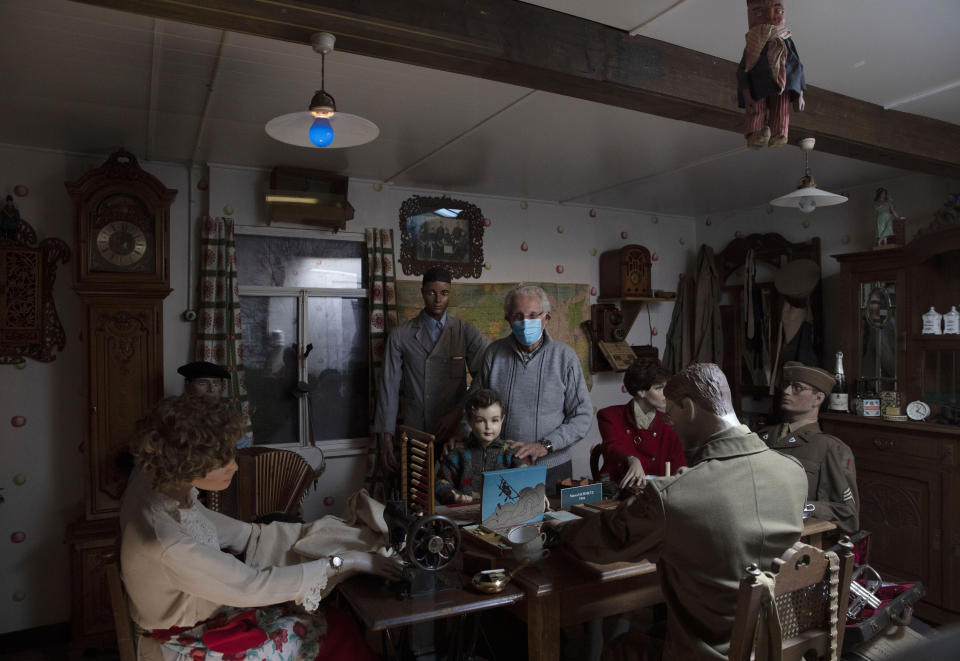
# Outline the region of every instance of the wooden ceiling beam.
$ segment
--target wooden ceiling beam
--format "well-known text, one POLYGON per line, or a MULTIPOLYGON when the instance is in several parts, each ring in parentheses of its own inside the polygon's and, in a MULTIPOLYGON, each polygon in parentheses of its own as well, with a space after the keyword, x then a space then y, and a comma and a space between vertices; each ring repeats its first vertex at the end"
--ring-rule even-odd
MULTIPOLYGON (((741 133, 743 112, 736 106, 735 63, 650 38, 632 37, 622 30, 514 0, 118 0, 81 0, 85 3, 177 21, 306 44, 312 33, 322 30, 337 35, 337 50, 489 79, 741 133)), ((893 110, 811 86, 808 90, 806 111, 791 114, 791 143, 802 137, 816 137, 818 150, 869 162, 960 179, 960 125, 893 110)))

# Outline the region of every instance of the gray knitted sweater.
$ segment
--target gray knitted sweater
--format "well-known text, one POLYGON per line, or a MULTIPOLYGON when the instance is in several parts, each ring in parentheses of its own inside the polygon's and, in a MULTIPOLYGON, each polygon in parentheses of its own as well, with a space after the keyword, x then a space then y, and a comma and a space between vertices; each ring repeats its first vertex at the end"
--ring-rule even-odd
POLYGON ((543 343, 531 354, 525 353, 512 335, 491 343, 483 354, 480 371, 471 388, 489 388, 498 392, 507 406, 507 414, 501 433, 502 437, 521 442, 536 442, 545 439, 552 443, 553 451, 538 460, 536 464, 551 467, 568 462, 572 456, 571 448, 586 435, 592 420, 592 404, 578 357, 572 348, 564 343, 553 339, 544 331, 543 343))

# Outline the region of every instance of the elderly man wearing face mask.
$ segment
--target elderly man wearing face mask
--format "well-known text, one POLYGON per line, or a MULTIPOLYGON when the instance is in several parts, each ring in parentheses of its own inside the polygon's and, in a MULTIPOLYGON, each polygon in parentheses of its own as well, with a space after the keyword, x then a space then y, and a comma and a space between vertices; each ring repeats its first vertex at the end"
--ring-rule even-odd
POLYGON ((572 477, 571 448, 586 435, 592 419, 592 405, 578 357, 570 346, 550 337, 543 326, 550 318, 550 303, 545 292, 539 287, 532 285, 517 285, 506 294, 504 304, 505 318, 511 325, 511 334, 490 344, 483 356, 478 377, 471 389, 488 388, 500 393, 511 413, 502 427, 502 438, 513 440, 516 457, 547 466, 546 484, 548 488, 566 477, 572 477))

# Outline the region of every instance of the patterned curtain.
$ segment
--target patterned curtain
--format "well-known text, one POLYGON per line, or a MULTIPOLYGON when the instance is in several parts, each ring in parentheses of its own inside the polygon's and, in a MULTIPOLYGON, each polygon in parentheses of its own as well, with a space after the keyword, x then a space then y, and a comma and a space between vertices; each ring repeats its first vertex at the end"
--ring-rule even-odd
MULTIPOLYGON (((396 287, 395 282, 393 229, 366 228, 365 233, 367 256, 370 326, 369 330, 370 342, 370 358, 369 362, 370 376, 370 420, 372 421, 375 410, 377 390, 381 373, 387 335, 398 323, 396 304, 396 287)), ((383 495, 385 485, 383 479, 377 474, 376 447, 375 442, 371 447, 371 453, 367 478, 371 492, 375 497, 383 495)))
MULTIPOLYGON (((237 277, 237 269, 233 219, 204 217, 202 224, 200 246, 201 259, 200 274, 200 301, 196 332, 195 359, 209 361, 225 367, 231 374, 225 396, 231 404, 249 416, 248 402, 245 381, 241 335, 241 313, 237 277)), ((251 434, 248 418, 247 434, 251 434)))

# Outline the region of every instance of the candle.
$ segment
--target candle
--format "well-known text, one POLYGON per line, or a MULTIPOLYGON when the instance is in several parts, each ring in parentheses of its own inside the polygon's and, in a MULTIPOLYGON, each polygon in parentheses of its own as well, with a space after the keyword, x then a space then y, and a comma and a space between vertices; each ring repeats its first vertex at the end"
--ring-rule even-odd
POLYGON ((671 472, 671 462, 666 460, 665 465, 665 476, 670 476, 671 472))

